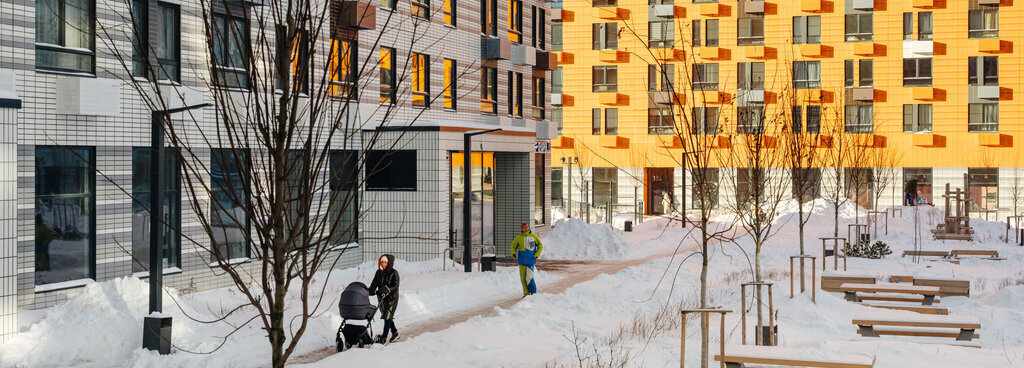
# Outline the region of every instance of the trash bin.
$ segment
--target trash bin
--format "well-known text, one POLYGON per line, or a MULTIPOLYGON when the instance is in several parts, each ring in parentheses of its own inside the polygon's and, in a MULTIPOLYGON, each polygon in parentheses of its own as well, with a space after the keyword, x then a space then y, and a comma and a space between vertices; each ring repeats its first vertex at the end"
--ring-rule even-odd
POLYGON ((171 345, 172 317, 154 317, 146 316, 144 319, 143 344, 144 348, 151 350, 157 350, 162 355, 170 354, 171 350, 171 345))
POLYGON ((632 230, 632 225, 633 225, 632 221, 625 221, 624 226, 624 231, 627 232, 631 232, 632 230))
POLYGON ((492 272, 496 270, 496 254, 485 254, 481 256, 481 265, 482 271, 490 271, 492 272))
POLYGON ((778 327, 776 324, 775 326, 761 326, 762 330, 762 337, 760 345, 765 346, 773 346, 778 345, 778 327), (774 329, 770 328, 774 327, 774 329))

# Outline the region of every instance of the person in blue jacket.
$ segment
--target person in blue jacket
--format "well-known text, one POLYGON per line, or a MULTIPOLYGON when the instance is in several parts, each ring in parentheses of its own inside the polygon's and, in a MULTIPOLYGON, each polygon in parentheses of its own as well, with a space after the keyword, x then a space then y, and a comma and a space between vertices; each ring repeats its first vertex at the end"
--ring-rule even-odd
POLYGON ((534 276, 536 260, 540 257, 543 247, 539 238, 531 232, 527 222, 521 223, 521 233, 515 237, 512 243, 510 253, 516 261, 519 266, 520 275, 524 296, 531 295, 536 293, 536 284, 534 280, 534 276))

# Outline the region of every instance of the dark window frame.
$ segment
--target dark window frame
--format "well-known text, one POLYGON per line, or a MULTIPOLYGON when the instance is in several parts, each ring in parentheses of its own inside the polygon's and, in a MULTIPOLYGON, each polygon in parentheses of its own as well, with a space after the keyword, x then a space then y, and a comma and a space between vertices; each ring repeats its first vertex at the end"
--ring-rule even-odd
POLYGON ((417 150, 370 150, 366 152, 365 166, 365 191, 417 191, 418 186, 416 164, 417 150), (401 162, 403 166, 392 165, 396 162, 401 162), (411 169, 403 165, 413 165, 411 169))

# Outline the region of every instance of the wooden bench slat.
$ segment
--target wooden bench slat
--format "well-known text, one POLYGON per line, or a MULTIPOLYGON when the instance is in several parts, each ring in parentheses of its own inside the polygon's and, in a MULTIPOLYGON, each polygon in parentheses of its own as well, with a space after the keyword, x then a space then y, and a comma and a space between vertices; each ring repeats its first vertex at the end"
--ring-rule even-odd
POLYGON ((863 304, 866 306, 877 308, 891 309, 912 311, 920 314, 941 315, 948 315, 948 308, 942 308, 929 306, 915 305, 898 305, 876 304, 863 304))
MULTIPOLYGON (((906 296, 884 295, 875 294, 875 295, 867 294, 869 295, 859 296, 857 297, 862 301, 879 301, 902 302, 922 303, 923 297, 906 296)), ((937 296, 932 303, 934 304, 940 303, 940 299, 937 296)))
POLYGON ((869 356, 845 354, 822 357, 820 353, 807 353, 796 349, 772 346, 726 345, 725 354, 715 354, 714 360, 728 363, 745 364, 764 364, 807 367, 830 368, 871 368, 874 364, 874 358, 869 356))
POLYGON ((925 295, 936 295, 941 290, 937 287, 929 286, 921 286, 898 284, 863 284, 846 283, 840 286, 841 291, 882 293, 903 293, 925 295))
MULTIPOLYGON (((875 327, 874 330, 878 335, 905 336, 932 337, 947 338, 957 338, 960 333, 952 331, 930 330, 902 330, 890 329, 879 327, 875 327)), ((974 333, 972 338, 976 339, 980 338, 980 333, 974 333)))
MULTIPOLYGON (((786 359, 760 358, 756 357, 743 357, 731 356, 727 354, 724 362, 731 363, 769 364, 776 365, 793 366, 802 367, 829 368, 872 368, 874 363, 864 364, 833 362, 809 361, 786 359)), ((715 354, 714 361, 722 361, 722 356, 715 354)))
POLYGON ((952 321, 945 322, 935 321, 923 321, 910 319, 902 321, 886 320, 855 319, 851 322, 856 325, 887 326, 921 327, 953 328, 968 329, 980 329, 981 325, 980 322, 974 323, 968 323, 952 321))

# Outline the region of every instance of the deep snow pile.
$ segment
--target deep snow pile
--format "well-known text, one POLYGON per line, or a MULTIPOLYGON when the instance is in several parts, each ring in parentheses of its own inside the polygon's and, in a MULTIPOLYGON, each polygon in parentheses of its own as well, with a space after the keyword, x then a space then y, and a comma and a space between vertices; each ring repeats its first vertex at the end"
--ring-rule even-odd
POLYGON ((588 224, 577 218, 569 218, 556 222, 551 232, 541 239, 544 248, 541 258, 550 259, 597 260, 624 259, 629 253, 630 243, 625 240, 619 232, 606 224, 588 224))

